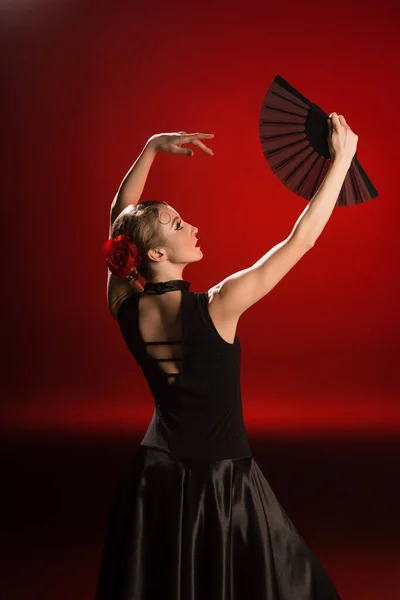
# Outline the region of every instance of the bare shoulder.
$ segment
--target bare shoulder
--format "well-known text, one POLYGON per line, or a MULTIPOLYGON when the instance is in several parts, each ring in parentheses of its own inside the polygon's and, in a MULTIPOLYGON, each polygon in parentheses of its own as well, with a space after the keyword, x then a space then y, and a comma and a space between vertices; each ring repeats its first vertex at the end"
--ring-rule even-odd
POLYGON ((207 291, 208 305, 208 311, 211 319, 217 332, 223 340, 230 344, 233 344, 235 338, 237 325, 239 317, 229 315, 225 309, 219 292, 221 284, 217 284, 207 291))
POLYGON ((255 263, 249 267, 236 272, 227 277, 208 291, 210 313, 219 319, 231 322, 236 320, 249 308, 269 293, 289 272, 312 247, 313 243, 307 241, 299 234, 293 233, 284 240, 273 247, 255 263))

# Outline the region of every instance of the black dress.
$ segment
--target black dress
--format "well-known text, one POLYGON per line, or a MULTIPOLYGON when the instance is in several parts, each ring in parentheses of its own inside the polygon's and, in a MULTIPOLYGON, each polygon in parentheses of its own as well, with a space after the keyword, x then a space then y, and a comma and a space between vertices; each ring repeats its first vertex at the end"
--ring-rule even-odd
POLYGON ((95 600, 340 600, 337 590, 279 503, 251 453, 243 421, 240 382, 240 342, 236 335, 232 345, 221 337, 209 316, 207 292, 196 293, 189 291, 190 282, 182 279, 158 283, 146 283, 144 292, 132 294, 121 303, 118 315, 119 326, 128 348, 141 367, 154 397, 155 410, 145 436, 120 480, 110 512, 97 583, 95 600), (180 315, 182 336, 180 340, 144 342, 139 331, 138 302, 143 293, 162 293, 181 289, 180 315), (166 375, 154 353, 150 355, 148 348, 151 345, 170 349, 170 359, 174 352, 181 367, 173 374, 166 375))

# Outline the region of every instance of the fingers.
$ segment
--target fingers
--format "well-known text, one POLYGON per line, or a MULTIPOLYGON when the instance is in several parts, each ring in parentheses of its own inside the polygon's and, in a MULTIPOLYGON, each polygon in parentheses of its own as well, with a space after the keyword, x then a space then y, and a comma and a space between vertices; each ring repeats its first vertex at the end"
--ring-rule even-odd
MULTIPOLYGON (((202 133, 196 133, 188 134, 184 130, 179 132, 180 137, 179 141, 175 143, 178 149, 180 145, 190 143, 198 147, 208 154, 213 156, 214 152, 199 140, 202 139, 210 139, 214 137, 214 134, 202 133)), ((193 156, 193 151, 186 149, 181 149, 177 152, 193 156)))
POLYGON ((212 133, 208 134, 200 133, 192 133, 194 134, 189 134, 189 137, 194 139, 195 138, 204 139, 214 137, 214 134, 212 133))
POLYGON ((214 155, 214 154, 213 150, 209 148, 204 144, 198 140, 193 140, 191 143, 204 151, 209 154, 214 155))
POLYGON ((336 112, 334 112, 329 116, 330 124, 331 128, 336 129, 341 125, 341 123, 338 116, 336 112))
POLYGON ((338 116, 336 112, 332 112, 328 119, 328 124, 331 128, 332 126, 336 129, 340 126, 347 126, 347 123, 343 115, 339 115, 338 116))
MULTIPOLYGON (((176 153, 185 154, 189 156, 193 156, 194 154, 192 150, 188 148, 183 148, 179 146, 181 145, 172 145, 174 153, 176 153)), ((209 148, 200 142, 195 140, 196 141, 190 142, 194 145, 197 146, 209 155, 214 156, 214 154, 213 150, 209 148)))
POLYGON ((182 139, 181 143, 187 143, 193 141, 191 140, 200 139, 209 139, 214 137, 214 134, 194 133, 190 134, 181 135, 182 139))
POLYGON ((188 148, 181 148, 180 146, 173 144, 171 145, 172 151, 173 153, 180 154, 184 154, 189 156, 193 156, 193 151, 188 148))

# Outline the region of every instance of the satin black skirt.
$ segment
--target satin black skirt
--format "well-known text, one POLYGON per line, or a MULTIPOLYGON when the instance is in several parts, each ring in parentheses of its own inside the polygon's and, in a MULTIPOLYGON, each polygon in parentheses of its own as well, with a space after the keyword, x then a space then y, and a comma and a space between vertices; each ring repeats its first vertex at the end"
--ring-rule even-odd
POLYGON ((141 445, 121 478, 110 510, 98 576, 95 600, 340 600, 337 590, 282 508, 253 457, 215 461, 179 459, 162 450, 141 445))

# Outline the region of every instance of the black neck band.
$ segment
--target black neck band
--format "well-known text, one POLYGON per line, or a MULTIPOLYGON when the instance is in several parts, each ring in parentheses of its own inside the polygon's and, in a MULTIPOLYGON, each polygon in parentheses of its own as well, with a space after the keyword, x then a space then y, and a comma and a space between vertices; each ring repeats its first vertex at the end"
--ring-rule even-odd
POLYGON ((171 280, 164 282, 146 282, 144 288, 144 292, 148 293, 161 294, 165 293, 169 291, 180 290, 184 290, 188 291, 190 286, 190 282, 186 280, 175 279, 177 280, 171 280))

